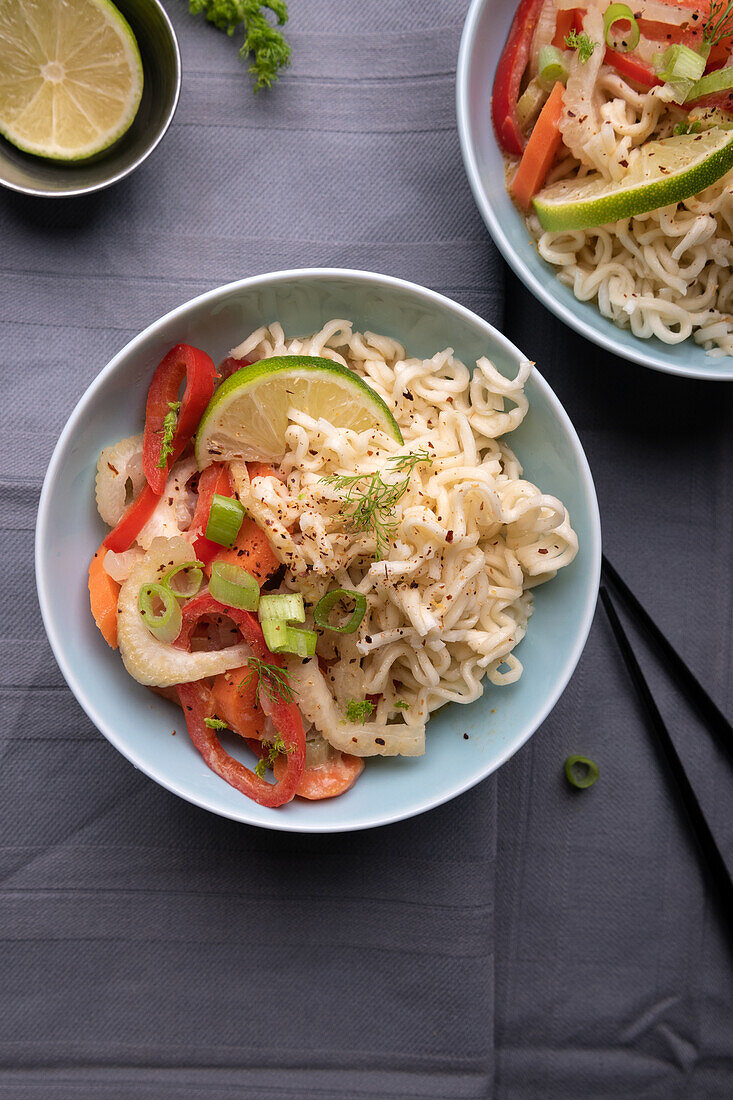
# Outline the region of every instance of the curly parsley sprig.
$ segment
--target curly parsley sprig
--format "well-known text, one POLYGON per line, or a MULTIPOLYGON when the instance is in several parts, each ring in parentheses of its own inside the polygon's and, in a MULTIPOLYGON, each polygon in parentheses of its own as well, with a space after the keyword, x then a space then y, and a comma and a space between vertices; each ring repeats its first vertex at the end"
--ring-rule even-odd
POLYGON ((374 703, 367 699, 361 700, 352 700, 347 701, 345 708, 345 714, 346 720, 352 723, 364 724, 366 720, 371 716, 376 708, 374 703))
POLYGON ((409 488, 411 473, 420 464, 432 465, 433 457, 425 450, 419 450, 413 453, 389 458, 393 470, 406 475, 396 482, 385 482, 379 470, 371 474, 341 475, 330 475, 320 480, 344 493, 340 510, 346 521, 347 531, 365 531, 374 535, 376 542, 375 559, 379 560, 386 555, 397 524, 391 519, 397 505, 409 488))
POLYGON ((178 414, 181 403, 180 401, 168 403, 169 411, 164 417, 162 429, 162 437, 160 453, 157 467, 161 469, 165 469, 169 457, 173 451, 173 440, 177 424, 178 414))
POLYGON ((264 778, 267 769, 272 767, 279 755, 292 752, 292 746, 287 746, 282 737, 278 734, 272 742, 262 741, 263 749, 267 752, 258 761, 254 770, 257 776, 264 778))
POLYGON ((251 57, 251 62, 248 71, 255 78, 254 87, 255 92, 271 85, 277 80, 279 71, 290 64, 291 48, 277 27, 283 26, 288 20, 288 8, 285 0, 189 0, 189 9, 192 14, 204 14, 207 20, 231 36, 240 25, 244 25, 245 38, 240 50, 240 57, 251 57), (264 13, 268 9, 275 17, 275 27, 270 23, 264 13))
POLYGON ((598 44, 590 38, 586 32, 579 32, 573 29, 565 36, 564 41, 569 48, 577 50, 578 59, 581 64, 585 64, 589 60, 598 44))

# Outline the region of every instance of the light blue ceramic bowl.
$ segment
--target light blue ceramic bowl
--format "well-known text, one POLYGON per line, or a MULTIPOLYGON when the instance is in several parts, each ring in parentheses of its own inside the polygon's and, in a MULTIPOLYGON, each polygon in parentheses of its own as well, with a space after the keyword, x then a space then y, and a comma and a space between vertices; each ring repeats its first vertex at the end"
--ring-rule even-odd
POLYGON ((700 379, 723 381, 733 380, 733 358, 713 359, 691 340, 672 347, 656 339, 642 340, 603 317, 595 305, 578 301, 570 289, 559 282, 554 269, 540 258, 520 215, 509 199, 504 182, 504 163, 494 135, 490 113, 494 74, 519 0, 473 0, 464 26, 457 67, 457 118, 462 154, 470 185, 482 216, 498 248, 518 276, 538 299, 568 325, 593 342, 622 357, 659 371, 700 379))
POLYGON ((468 364, 485 354, 511 376, 524 357, 501 334, 468 310, 431 291, 394 279, 358 271, 305 270, 258 276, 211 291, 171 312, 140 334, 105 367, 77 404, 54 451, 41 494, 36 536, 36 569, 40 604, 48 636, 62 673, 85 711, 103 734, 137 767, 166 788, 222 816, 265 827, 302 832, 330 832, 361 829, 409 817, 452 798, 491 773, 533 734, 564 690, 584 646, 594 612, 600 569, 600 523, 592 478, 577 435, 553 391, 537 372, 527 386, 530 415, 512 438, 528 477, 566 502, 582 547, 576 561, 536 594, 536 610, 519 651, 526 671, 517 685, 489 691, 472 706, 448 705, 430 721, 427 753, 420 759, 373 759, 352 791, 332 801, 313 803, 298 800, 277 811, 258 806, 211 773, 189 741, 180 710, 132 680, 97 631, 88 609, 87 574, 89 560, 105 533, 93 500, 97 456, 105 445, 141 429, 147 388, 156 364, 173 343, 188 342, 206 349, 217 362, 259 324, 279 319, 289 336, 311 332, 333 317, 353 319, 355 326, 389 334, 403 342, 413 355, 428 356, 449 345, 468 364))

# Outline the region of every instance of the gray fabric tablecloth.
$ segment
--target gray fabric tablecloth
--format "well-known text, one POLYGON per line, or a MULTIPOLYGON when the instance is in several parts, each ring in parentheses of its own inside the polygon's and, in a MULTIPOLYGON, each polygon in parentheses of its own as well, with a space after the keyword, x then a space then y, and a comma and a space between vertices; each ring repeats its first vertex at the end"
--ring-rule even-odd
MULTIPOLYGON (((408 823, 345 837, 296 837, 237 826, 183 803, 131 768, 90 724, 65 686, 45 640, 34 591, 32 547, 39 488, 54 443, 76 399, 115 351, 160 314, 203 290, 247 274, 293 266, 354 266, 400 275, 443 291, 499 326, 539 363, 581 432, 597 481, 609 554, 725 709, 731 713, 732 388, 676 381, 612 359, 568 332, 510 278, 505 294, 505 271, 473 205, 460 160, 454 114, 454 70, 466 0, 291 1, 292 68, 272 92, 254 98, 233 43, 167 0, 184 56, 184 85, 178 114, 163 144, 135 175, 109 191, 81 200, 41 201, 0 193, 0 365, 4 414, 0 445, 1 536, 0 687, 3 720, 0 814, 0 1093, 19 1100, 153 1097, 350 1098, 725 1097, 733 1092, 731 962, 690 841, 629 689, 607 626, 600 615, 579 668, 557 709, 523 751, 497 774, 456 802, 408 823), (563 785, 561 762, 573 750, 598 760, 603 778, 593 790, 576 796, 563 785)), ((650 662, 648 669, 729 857, 733 858, 729 776, 707 751, 704 737, 650 662)))

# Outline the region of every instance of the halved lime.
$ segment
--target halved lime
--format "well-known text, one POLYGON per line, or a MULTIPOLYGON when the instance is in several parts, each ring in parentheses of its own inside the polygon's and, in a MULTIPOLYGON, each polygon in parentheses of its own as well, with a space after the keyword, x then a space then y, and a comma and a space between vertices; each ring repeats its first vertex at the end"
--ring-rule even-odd
POLYGON ((143 67, 134 34, 125 19, 109 0, 0 0, 0 133, 23 151, 49 158, 70 161, 91 157, 117 141, 131 125, 139 106, 143 85, 143 67))
POLYGON ((285 453, 285 436, 290 408, 301 411, 314 418, 324 418, 334 426, 359 431, 378 429, 402 444, 403 440, 399 427, 385 402, 355 373, 325 358, 304 356, 283 356, 261 360, 234 373, 217 390, 202 417, 196 435, 196 458, 200 470, 215 461, 239 459, 278 462, 285 453))
POLYGON ((701 133, 678 136, 645 143, 639 149, 639 157, 621 181, 608 181, 596 174, 577 180, 562 180, 541 191, 532 201, 543 229, 554 232, 596 227, 657 209, 685 199, 707 188, 733 167, 733 133, 716 128, 701 133))

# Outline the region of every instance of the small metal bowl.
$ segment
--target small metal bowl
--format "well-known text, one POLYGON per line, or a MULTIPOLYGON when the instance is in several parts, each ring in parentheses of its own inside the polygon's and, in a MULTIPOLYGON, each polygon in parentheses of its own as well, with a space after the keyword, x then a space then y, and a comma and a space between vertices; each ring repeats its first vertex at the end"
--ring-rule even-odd
POLYGON ((127 176, 145 160, 158 144, 169 127, 177 106, 181 82, 181 60, 177 41, 171 23, 159 0, 115 0, 115 4, 131 26, 137 40, 142 60, 144 76, 143 94, 136 117, 127 132, 110 148, 90 159, 66 164, 24 153, 0 137, 0 185, 25 194, 42 197, 57 197, 81 195, 105 188, 127 176))

